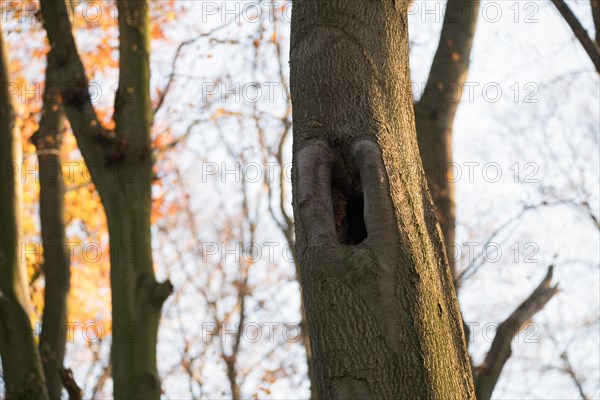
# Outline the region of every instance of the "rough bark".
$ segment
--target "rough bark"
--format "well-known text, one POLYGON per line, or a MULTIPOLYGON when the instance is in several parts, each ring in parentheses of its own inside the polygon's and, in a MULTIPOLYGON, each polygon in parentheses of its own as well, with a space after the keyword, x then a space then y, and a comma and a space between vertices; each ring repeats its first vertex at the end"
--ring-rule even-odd
POLYGON ((550 266, 546 275, 539 285, 532 293, 503 323, 499 325, 490 349, 484 361, 475 371, 475 389, 478 400, 489 400, 495 387, 504 366, 510 357, 512 353, 511 347, 514 336, 520 332, 536 313, 543 309, 544 307, 558 291, 558 285, 551 286, 553 267, 550 266))
POLYGON ((32 328, 29 316, 30 306, 27 275, 21 253, 22 245, 21 228, 22 198, 21 177, 22 153, 20 133, 16 125, 16 118, 10 84, 8 61, 4 47, 4 41, 0 27, 0 193, 0 268, 0 353, 2 360, 7 399, 48 399, 39 355, 32 333, 32 328))
POLYGON ((65 110, 74 132, 79 147, 100 195, 108 223, 110 250, 113 326, 112 350, 114 398, 141 399, 159 399, 161 390, 156 363, 157 334, 162 304, 172 290, 170 282, 157 283, 153 268, 150 227, 152 170, 151 132, 152 114, 149 91, 150 25, 147 2, 143 0, 121 0, 117 1, 120 36, 120 64, 119 83, 115 103, 116 132, 109 132, 101 127, 90 99, 87 78, 76 47, 64 2, 60 1, 43 0, 41 4, 45 24, 52 50, 60 67, 59 79, 65 110))
POLYGON ((39 166, 41 234, 44 253, 43 271, 45 279, 44 302, 39 348, 48 392, 50 399, 60 399, 63 385, 61 377, 66 345, 67 301, 70 285, 70 259, 66 239, 64 216, 64 197, 65 189, 61 167, 61 158, 60 154, 63 136, 66 128, 56 78, 56 66, 54 60, 48 59, 42 110, 39 130, 31 139, 36 147, 39 166))
MULTIPOLYGON (((600 44, 597 42, 598 32, 595 41, 589 36, 586 30, 564 0, 551 0, 552 2, 571 29, 573 33, 588 55, 595 67, 597 72, 600 74, 600 44)), ((598 6, 595 2, 597 0, 592 0, 592 13, 596 12, 593 18, 597 30, 597 22, 599 17, 597 16, 598 6)))
POLYGON ((420 153, 426 173, 429 189, 437 209, 437 215, 444 237, 448 259, 454 281, 457 286, 455 228, 456 224, 455 187, 452 164, 453 160, 453 124, 467 75, 479 8, 479 0, 448 0, 438 47, 433 60, 429 76, 422 97, 415 105, 416 127, 420 153))
POLYGON ((372 2, 334 0, 327 2, 301 0, 293 5, 291 46, 291 82, 294 124, 293 167, 293 198, 298 256, 319 397, 346 399, 428 398, 461 399, 474 398, 473 382, 463 334, 461 318, 441 235, 421 164, 416 137, 408 65, 408 40, 406 6, 404 2, 388 0, 372 2))

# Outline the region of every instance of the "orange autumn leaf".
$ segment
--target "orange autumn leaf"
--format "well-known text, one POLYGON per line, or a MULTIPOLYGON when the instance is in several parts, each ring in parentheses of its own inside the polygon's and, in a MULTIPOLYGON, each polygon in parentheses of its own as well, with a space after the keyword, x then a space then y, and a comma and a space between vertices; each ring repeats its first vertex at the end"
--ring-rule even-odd
POLYGON ((152 30, 152 35, 153 39, 159 40, 160 39, 164 39, 165 37, 164 33, 160 26, 156 24, 154 24, 152 30))

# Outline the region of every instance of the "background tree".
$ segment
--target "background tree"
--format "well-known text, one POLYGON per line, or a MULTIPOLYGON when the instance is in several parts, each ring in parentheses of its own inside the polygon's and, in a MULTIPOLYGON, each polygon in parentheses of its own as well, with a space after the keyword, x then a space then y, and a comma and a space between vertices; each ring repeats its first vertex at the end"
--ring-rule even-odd
POLYGON ((158 283, 155 279, 152 257, 150 228, 152 171, 153 161, 150 132, 152 121, 152 110, 149 94, 150 27, 147 2, 135 0, 118 2, 119 40, 119 85, 115 101, 115 131, 111 132, 102 127, 91 102, 86 74, 75 44, 65 2, 42 1, 42 15, 53 55, 60 66, 58 76, 64 107, 82 154, 90 170, 106 213, 110 243, 113 328, 112 355, 114 395, 119 398, 160 398, 160 383, 156 366, 156 339, 162 304, 172 290, 170 282, 158 283))
POLYGON ((44 383, 44 377, 37 348, 34 341, 29 314, 31 308, 25 268, 22 251, 23 242, 21 234, 22 194, 20 169, 22 164, 21 134, 17 128, 13 99, 10 87, 11 80, 2 32, 0 29, 0 114, 1 118, 0 133, 0 166, 3 172, 0 181, 1 194, 0 201, 0 320, 1 326, 0 347, 7 399, 47 399, 48 395, 44 383))
POLYGON ((44 258, 42 269, 45 283, 43 316, 39 347, 48 392, 50 399, 60 399, 63 385, 61 375, 69 376, 63 365, 67 336, 67 302, 70 284, 70 254, 67 243, 64 216, 64 202, 65 188, 62 170, 62 161, 61 154, 63 137, 66 132, 66 123, 60 101, 60 92, 57 83, 56 63, 49 59, 45 77, 45 85, 39 130, 30 138, 36 147, 39 162, 40 200, 40 216, 44 258))
POLYGON ((456 286, 457 281, 455 248, 456 242, 456 201, 454 176, 440 176, 447 171, 451 173, 453 169, 448 167, 453 164, 453 125, 467 76, 477 21, 479 17, 479 0, 449 0, 446 6, 438 47, 432 62, 426 86, 420 99, 414 103, 415 119, 420 152, 430 192, 437 209, 437 216, 443 233, 449 263, 456 286))

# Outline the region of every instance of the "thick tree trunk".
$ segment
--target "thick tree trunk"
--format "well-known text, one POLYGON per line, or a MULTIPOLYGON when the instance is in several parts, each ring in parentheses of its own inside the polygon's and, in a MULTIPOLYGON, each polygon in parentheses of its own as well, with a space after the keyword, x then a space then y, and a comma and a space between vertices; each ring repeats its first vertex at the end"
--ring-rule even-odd
POLYGON ((23 242, 21 237, 22 199, 21 177, 22 153, 20 132, 16 126, 16 119, 10 85, 8 62, 4 47, 4 41, 0 26, 0 172, 0 344, 0 348, 7 399, 44 399, 48 398, 38 351, 32 333, 32 327, 29 317, 30 305, 27 275, 21 252, 23 242))
POLYGON ((437 208, 437 215, 445 241, 447 254, 453 278, 457 285, 455 229, 456 224, 455 197, 455 178, 453 174, 453 150, 452 146, 454 118, 461 98, 469 66, 470 55, 476 26, 480 0, 448 0, 439 45, 433 60, 428 80, 421 98, 415 105, 415 116, 418 142, 430 192, 437 208))
POLYGON ((40 195, 40 211, 41 231, 44 253, 43 273, 45 278, 44 303, 39 347, 49 398, 60 400, 63 385, 61 378, 66 345, 67 301, 70 285, 70 256, 66 241, 64 217, 64 197, 65 189, 61 167, 61 146, 66 127, 56 79, 56 62, 49 60, 46 70, 46 77, 41 119, 39 131, 31 138, 37 149, 39 165, 40 195))
POLYGON ((389 0, 371 2, 334 0, 327 2, 301 0, 295 3, 292 19, 291 75, 294 127, 293 203, 295 212, 297 249, 319 393, 320 398, 359 399, 418 398, 474 399, 473 382, 463 334, 461 317, 433 205, 429 196, 416 140, 408 64, 408 40, 406 6, 404 2, 389 0))
POLYGON ((112 358, 113 368, 114 397, 125 399, 159 399, 161 391, 156 362, 157 336, 162 304, 172 290, 170 282, 158 283, 155 278, 153 266, 150 229, 152 170, 151 132, 152 114, 149 91, 150 26, 147 2, 143 0, 121 0, 117 1, 120 36, 120 74, 115 106, 116 132, 108 132, 101 127, 90 99, 87 78, 76 48, 64 2, 60 1, 43 0, 41 4, 50 43, 61 67, 59 75, 65 109, 79 146, 99 193, 107 217, 110 247, 113 326, 112 358))

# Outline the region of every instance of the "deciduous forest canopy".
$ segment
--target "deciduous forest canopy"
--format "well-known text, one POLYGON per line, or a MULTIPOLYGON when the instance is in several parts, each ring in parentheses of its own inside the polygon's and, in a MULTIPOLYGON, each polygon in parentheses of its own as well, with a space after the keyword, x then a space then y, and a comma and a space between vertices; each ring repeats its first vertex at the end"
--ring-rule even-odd
POLYGON ((600 398, 600 1, 380 0, 213 1, 167 0, 0 0, 0 399, 383 399, 600 398))

